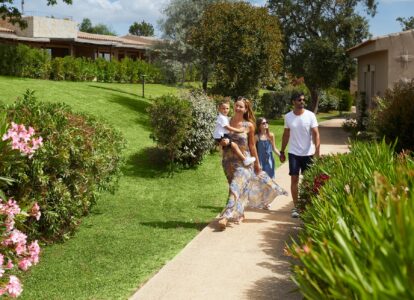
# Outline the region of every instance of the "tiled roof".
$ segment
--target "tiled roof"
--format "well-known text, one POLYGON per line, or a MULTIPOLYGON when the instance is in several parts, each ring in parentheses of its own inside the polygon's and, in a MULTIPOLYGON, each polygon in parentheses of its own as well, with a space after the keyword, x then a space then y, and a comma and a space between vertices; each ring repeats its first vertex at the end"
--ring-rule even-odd
POLYGON ((128 35, 121 37, 109 35, 98 34, 90 33, 79 31, 78 34, 78 39, 93 40, 98 41, 111 42, 129 45, 142 46, 147 47, 153 45, 159 41, 158 39, 138 36, 128 35))
POLYGON ((9 33, 15 33, 15 31, 11 29, 3 27, 0 26, 0 32, 9 33))

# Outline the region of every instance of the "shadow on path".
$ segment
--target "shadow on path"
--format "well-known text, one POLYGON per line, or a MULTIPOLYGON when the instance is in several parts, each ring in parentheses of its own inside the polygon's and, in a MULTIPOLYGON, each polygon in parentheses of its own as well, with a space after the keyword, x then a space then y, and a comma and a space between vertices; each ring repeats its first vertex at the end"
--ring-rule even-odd
POLYGON ((302 299, 302 295, 298 291, 296 286, 291 279, 291 265, 294 259, 284 254, 285 243, 290 241, 292 236, 296 236, 298 232, 300 224, 297 220, 290 218, 290 205, 286 205, 278 210, 262 211, 267 213, 263 218, 264 221, 270 221, 275 223, 272 227, 260 233, 263 238, 260 247, 262 250, 270 259, 258 263, 259 266, 269 269, 274 273, 274 277, 265 277, 255 282, 251 288, 246 291, 246 298, 256 300, 272 300, 276 299, 291 300, 302 299))

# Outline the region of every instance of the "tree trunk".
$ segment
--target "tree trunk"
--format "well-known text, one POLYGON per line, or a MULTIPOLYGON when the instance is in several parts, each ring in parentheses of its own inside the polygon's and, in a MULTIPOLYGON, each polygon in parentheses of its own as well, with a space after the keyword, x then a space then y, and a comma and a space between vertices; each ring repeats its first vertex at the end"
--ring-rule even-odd
POLYGON ((316 114, 318 112, 319 98, 319 93, 318 89, 310 88, 309 88, 311 96, 311 103, 310 110, 314 112, 316 114))
POLYGON ((181 85, 184 85, 186 77, 186 64, 184 63, 182 63, 182 74, 181 85))
POLYGON ((205 92, 207 92, 208 81, 209 73, 209 68, 208 63, 209 62, 205 61, 201 64, 202 82, 202 87, 205 92))

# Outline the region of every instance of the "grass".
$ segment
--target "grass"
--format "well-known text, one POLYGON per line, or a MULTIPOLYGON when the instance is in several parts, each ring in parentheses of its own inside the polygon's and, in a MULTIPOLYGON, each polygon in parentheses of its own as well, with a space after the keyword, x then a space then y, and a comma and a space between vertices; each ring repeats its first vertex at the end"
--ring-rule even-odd
POLYGON ((170 177, 162 169, 154 167, 150 160, 149 149, 155 145, 149 137, 148 118, 146 112, 150 99, 165 93, 177 93, 177 88, 147 84, 145 94, 147 98, 141 98, 141 85, 121 84, 59 82, 6 77, 0 77, 0 102, 11 103, 28 88, 35 90, 37 98, 42 101, 67 103, 77 111, 87 112, 100 118, 122 131, 128 142, 126 153, 127 163, 117 194, 104 194, 89 216, 84 219, 76 235, 65 243, 44 247, 40 264, 32 269, 23 279, 24 289, 21 299, 126 299, 145 281, 178 253, 200 230, 220 212, 226 201, 227 185, 218 154, 207 157, 199 168, 187 170, 170 177))

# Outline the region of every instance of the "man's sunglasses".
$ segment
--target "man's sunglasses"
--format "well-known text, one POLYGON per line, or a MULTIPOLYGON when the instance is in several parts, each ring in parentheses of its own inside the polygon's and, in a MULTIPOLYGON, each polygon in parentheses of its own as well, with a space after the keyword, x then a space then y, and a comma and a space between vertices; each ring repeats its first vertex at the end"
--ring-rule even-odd
POLYGON ((302 102, 306 101, 305 100, 304 98, 297 98, 299 99, 295 99, 295 101, 302 102))

